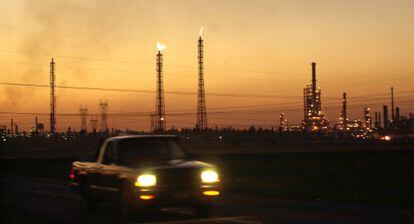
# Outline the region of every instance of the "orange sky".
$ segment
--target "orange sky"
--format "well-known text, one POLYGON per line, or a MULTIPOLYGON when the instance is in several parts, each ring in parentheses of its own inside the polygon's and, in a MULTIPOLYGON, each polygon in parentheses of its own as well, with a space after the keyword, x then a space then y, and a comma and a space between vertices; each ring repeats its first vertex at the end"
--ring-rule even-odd
MULTIPOLYGON (((205 27, 205 79, 209 127, 222 126, 244 127, 251 125, 266 127, 278 125, 277 116, 284 111, 292 124, 298 124, 302 118, 302 90, 310 81, 310 63, 316 60, 318 85, 322 88, 322 106, 332 124, 338 122, 341 92, 348 92, 351 118, 361 118, 363 107, 368 106, 375 111, 380 110, 380 105, 390 102, 386 94, 393 85, 403 115, 414 110, 414 62, 414 1, 409 0, 343 1, 332 0, 296 1, 257 0, 185 1, 91 0, 59 1, 53 0, 29 1, 0 1, 0 82, 48 84, 50 58, 54 56, 57 66, 57 85, 147 90, 155 91, 155 58, 157 41, 167 45, 164 55, 164 76, 165 97, 168 127, 193 127, 195 122, 196 96, 171 94, 167 92, 197 92, 197 37, 200 27, 205 27), (259 107, 235 108, 233 113, 213 113, 213 108, 246 106, 244 105, 268 105, 259 107), (223 97, 208 95, 214 93, 255 95, 252 97, 223 97), (194 115, 178 116, 167 116, 177 110, 189 110, 194 115)), ((109 113, 132 112, 149 112, 155 110, 155 94, 57 89, 57 113, 79 113, 79 105, 87 105, 90 113, 98 113, 99 100, 109 100, 109 113)), ((26 112, 49 113, 49 92, 48 88, 21 87, 0 85, 0 112, 26 112)), ((109 126, 114 128, 149 129, 149 116, 131 117, 109 117, 109 126)), ((80 117, 58 117, 57 126, 59 130, 66 130, 67 125, 79 130, 80 117)), ((22 130, 33 126, 34 115, 13 115, 22 130)), ((11 114, 0 114, 0 124, 8 124, 11 114)), ((48 127, 48 116, 41 116, 40 120, 48 127)))

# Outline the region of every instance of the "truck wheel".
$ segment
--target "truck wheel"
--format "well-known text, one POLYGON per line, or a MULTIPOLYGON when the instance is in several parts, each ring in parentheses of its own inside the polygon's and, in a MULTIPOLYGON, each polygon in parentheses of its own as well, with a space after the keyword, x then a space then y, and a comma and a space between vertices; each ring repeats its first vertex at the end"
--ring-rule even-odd
POLYGON ((134 208, 131 204, 130 202, 132 195, 130 187, 127 182, 122 182, 120 188, 120 210, 122 219, 126 220, 130 219, 134 212, 134 208))
POLYGON ((199 204, 201 205, 196 205, 194 208, 196 215, 202 217, 211 217, 212 213, 212 205, 210 204, 199 204))
POLYGON ((86 203, 86 210, 89 212, 93 212, 97 210, 98 204, 96 200, 93 196, 90 190, 89 184, 85 180, 81 182, 80 192, 86 203))

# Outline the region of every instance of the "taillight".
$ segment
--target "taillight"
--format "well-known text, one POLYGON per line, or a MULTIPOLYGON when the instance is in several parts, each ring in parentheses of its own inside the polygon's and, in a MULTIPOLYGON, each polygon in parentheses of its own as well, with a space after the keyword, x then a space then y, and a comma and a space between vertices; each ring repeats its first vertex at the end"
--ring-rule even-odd
POLYGON ((75 179, 75 173, 74 169, 71 169, 70 172, 69 177, 71 180, 75 179))

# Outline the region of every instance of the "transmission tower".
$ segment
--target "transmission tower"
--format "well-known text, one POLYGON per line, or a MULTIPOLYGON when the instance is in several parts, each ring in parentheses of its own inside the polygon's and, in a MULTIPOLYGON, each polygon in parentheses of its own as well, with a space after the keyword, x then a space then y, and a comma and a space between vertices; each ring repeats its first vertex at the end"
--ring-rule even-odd
POLYGON ((150 112, 150 129, 152 132, 156 131, 156 122, 157 124, 156 119, 157 117, 155 112, 150 112))
POLYGON ((200 31, 200 35, 198 41, 198 71, 199 75, 198 80, 198 92, 197 113, 197 119, 196 128, 199 129, 206 129, 207 127, 207 120, 206 103, 205 98, 204 79, 203 58, 203 40, 200 31))
POLYGON ((166 129, 165 108, 164 100, 163 81, 163 75, 162 77, 163 71, 163 55, 161 51, 162 50, 158 50, 156 66, 157 78, 157 84, 156 105, 156 122, 155 131, 160 132, 164 132, 166 129))
POLYGON ((102 100, 99 105, 100 105, 100 109, 101 123, 101 127, 100 127, 102 132, 107 132, 109 131, 107 121, 108 104, 107 101, 103 102, 102 100))
POLYGON ((81 106, 79 110, 80 112, 81 123, 81 127, 80 130, 86 132, 87 132, 87 114, 88 110, 87 107, 83 107, 81 106))
POLYGON ((98 123, 98 119, 94 118, 95 119, 91 119, 90 122, 91 128, 94 134, 95 132, 96 134, 98 123))
POLYGON ((56 117, 55 116, 56 105, 55 88, 55 63, 53 57, 50 63, 50 132, 51 134, 55 134, 56 117))

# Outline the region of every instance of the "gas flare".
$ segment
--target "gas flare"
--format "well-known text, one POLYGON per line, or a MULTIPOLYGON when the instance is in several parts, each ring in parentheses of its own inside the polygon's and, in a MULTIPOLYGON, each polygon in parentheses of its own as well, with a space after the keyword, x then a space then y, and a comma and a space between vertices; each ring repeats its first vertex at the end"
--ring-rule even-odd
POLYGON ((167 48, 165 47, 167 46, 160 44, 162 43, 157 42, 156 44, 157 48, 157 50, 161 52, 162 51, 167 48))
POLYGON ((199 31, 199 37, 202 37, 203 32, 204 28, 205 27, 201 27, 199 31))

